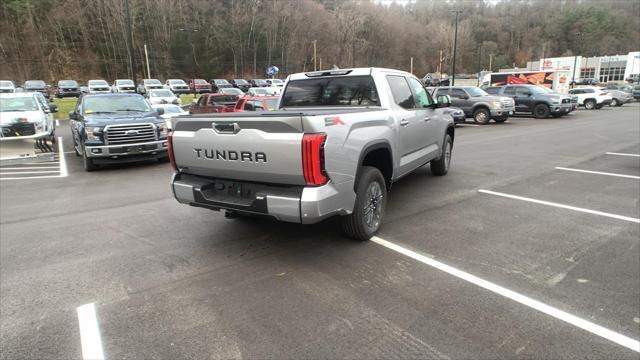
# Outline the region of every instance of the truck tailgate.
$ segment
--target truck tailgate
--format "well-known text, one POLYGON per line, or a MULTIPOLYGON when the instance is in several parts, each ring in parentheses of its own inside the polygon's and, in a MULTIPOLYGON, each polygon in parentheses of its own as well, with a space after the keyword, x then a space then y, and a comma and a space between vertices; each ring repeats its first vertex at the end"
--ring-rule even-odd
POLYGON ((238 180, 293 185, 305 185, 302 164, 302 140, 303 136, 302 119, 299 114, 279 117, 239 116, 234 114, 233 116, 185 117, 176 119, 173 135, 173 151, 177 167, 181 172, 223 179, 238 180))

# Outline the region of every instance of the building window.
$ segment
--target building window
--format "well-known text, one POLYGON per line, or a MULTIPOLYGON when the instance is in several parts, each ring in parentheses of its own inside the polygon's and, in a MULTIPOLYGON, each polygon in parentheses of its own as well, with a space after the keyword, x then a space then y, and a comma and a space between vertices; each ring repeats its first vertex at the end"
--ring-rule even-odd
POLYGON ((580 69, 580 74, 579 78, 584 79, 588 79, 595 78, 595 68, 593 67, 584 67, 580 69))
POLYGON ((624 75, 625 67, 609 67, 605 66, 600 68, 600 82, 617 81, 624 80, 624 75))

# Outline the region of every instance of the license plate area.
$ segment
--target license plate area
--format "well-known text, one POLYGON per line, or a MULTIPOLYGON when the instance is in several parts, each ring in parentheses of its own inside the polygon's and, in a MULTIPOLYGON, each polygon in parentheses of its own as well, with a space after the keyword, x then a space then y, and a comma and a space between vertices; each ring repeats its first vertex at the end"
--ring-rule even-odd
POLYGON ((250 183, 236 182, 217 179, 206 185, 201 187, 202 194, 207 200, 219 202, 230 203, 246 206, 249 206, 256 198, 256 194, 259 189, 260 188, 250 183))

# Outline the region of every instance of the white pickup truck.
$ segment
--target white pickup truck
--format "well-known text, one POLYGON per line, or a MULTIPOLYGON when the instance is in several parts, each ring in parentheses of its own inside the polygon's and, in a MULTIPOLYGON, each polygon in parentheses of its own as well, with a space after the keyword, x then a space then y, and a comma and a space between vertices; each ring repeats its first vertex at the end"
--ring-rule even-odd
POLYGON ((277 111, 191 115, 174 118, 174 130, 169 137, 169 153, 174 172, 172 186, 175 198, 182 203, 215 210, 224 210, 232 217, 239 214, 265 215, 284 221, 308 224, 336 215, 343 216, 344 231, 355 239, 368 240, 378 231, 384 218, 387 194, 393 182, 429 162, 433 175, 445 175, 449 168, 454 137, 454 122, 444 107, 449 106, 449 97, 443 96, 435 102, 414 75, 402 71, 378 68, 355 68, 294 74, 287 79, 277 111))

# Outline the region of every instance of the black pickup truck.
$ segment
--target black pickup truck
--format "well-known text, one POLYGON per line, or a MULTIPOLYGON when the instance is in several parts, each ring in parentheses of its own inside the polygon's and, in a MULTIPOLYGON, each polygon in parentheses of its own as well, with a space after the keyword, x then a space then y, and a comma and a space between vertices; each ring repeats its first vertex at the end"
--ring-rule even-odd
POLYGON ((100 164, 110 164, 155 159, 161 162, 168 162, 167 143, 167 136, 168 132, 165 120, 160 117, 165 111, 161 108, 153 109, 141 95, 133 94, 103 94, 85 95, 79 98, 75 108, 69 115, 75 153, 83 158, 84 167, 86 171, 96 170, 100 164))

